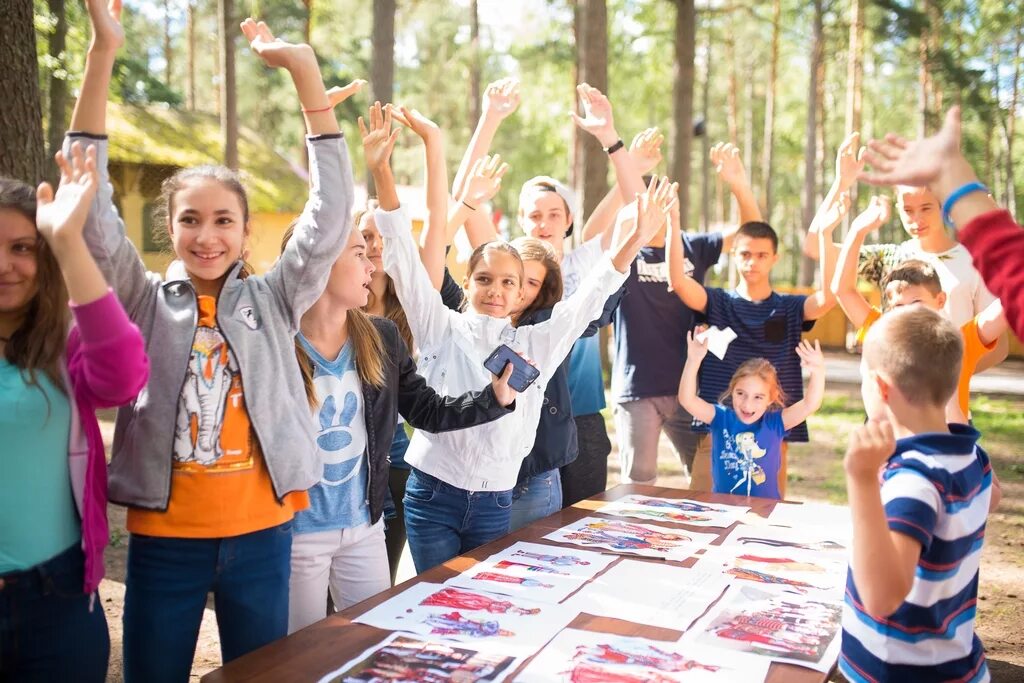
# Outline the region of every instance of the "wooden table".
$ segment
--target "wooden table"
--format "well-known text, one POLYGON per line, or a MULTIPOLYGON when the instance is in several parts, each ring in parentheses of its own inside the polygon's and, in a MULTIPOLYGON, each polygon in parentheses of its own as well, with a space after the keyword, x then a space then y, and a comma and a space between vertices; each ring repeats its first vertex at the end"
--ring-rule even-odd
MULTIPOLYGON (((767 516, 776 505, 776 501, 641 485, 620 485, 447 562, 377 595, 234 661, 204 676, 202 683, 303 681, 315 682, 382 640, 388 632, 367 625, 352 623, 353 619, 418 582, 442 583, 491 555, 519 541, 550 543, 541 539, 551 531, 590 515, 605 502, 630 494, 638 494, 671 498, 688 498, 706 502, 749 506, 756 515, 767 516)), ((611 618, 580 614, 568 627, 674 641, 682 635, 680 631, 629 622, 611 618)), ((828 676, 810 669, 788 664, 772 663, 765 683, 824 683, 828 676)), ((686 567, 694 566, 696 559, 690 558, 685 561, 668 563, 686 567)), ((719 545, 733 527, 721 532, 714 545, 719 545)), ((715 528, 699 527, 701 533, 715 533, 715 528)), ((641 561, 647 558, 624 555, 641 561)), ((531 661, 526 660, 517 672, 531 661)))

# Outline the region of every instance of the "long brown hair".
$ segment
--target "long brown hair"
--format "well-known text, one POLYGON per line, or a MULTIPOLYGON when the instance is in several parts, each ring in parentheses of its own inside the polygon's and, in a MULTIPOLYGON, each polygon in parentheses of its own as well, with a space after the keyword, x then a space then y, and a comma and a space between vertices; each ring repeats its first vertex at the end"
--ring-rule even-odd
POLYGON ((785 408, 787 397, 779 381, 776 369, 766 358, 752 358, 742 363, 737 369, 730 381, 728 386, 719 399, 724 405, 731 405, 731 395, 737 383, 744 378, 750 376, 755 376, 766 382, 770 388, 770 402, 768 408, 785 408))
MULTIPOLYGON (((386 285, 381 301, 383 309, 383 317, 395 323, 402 338, 410 354, 414 352, 414 340, 408 320, 399 300, 392 278, 386 274, 382 272, 386 285)), ((353 220, 355 230, 359 230, 362 223, 379 205, 376 199, 369 199, 365 208, 355 212, 353 220)), ((371 289, 367 305, 362 310, 368 314, 376 303, 376 295, 371 289)))
MULTIPOLYGON (((353 343, 357 371, 361 382, 376 387, 382 387, 385 382, 385 363, 392 362, 388 357, 383 341, 370 316, 359 309, 348 309, 346 320, 349 338, 353 343)), ((314 384, 312 362, 296 335, 294 345, 296 356, 302 375, 304 388, 309 405, 315 409, 318 405, 314 384)), ((294 220, 289 226, 282 237, 281 250, 283 252, 291 238, 298 221, 294 220)))
MULTIPOLYGON (((37 234, 36 258, 37 262, 37 292, 28 303, 23 320, 5 345, 4 356, 8 362, 22 371, 28 384, 38 386, 36 373, 41 372, 59 389, 66 392, 61 370, 71 318, 68 303, 68 295, 58 262, 44 239, 37 234)), ((36 199, 35 189, 21 181, 0 177, 0 209, 7 209, 22 215, 35 225, 36 199)))
POLYGON ((517 321, 525 319, 537 311, 554 307, 563 297, 563 282, 560 267, 553 249, 547 242, 531 237, 521 237, 512 241, 512 245, 519 254, 523 262, 532 261, 540 262, 546 269, 545 277, 535 300, 528 306, 521 311, 517 317, 517 321))

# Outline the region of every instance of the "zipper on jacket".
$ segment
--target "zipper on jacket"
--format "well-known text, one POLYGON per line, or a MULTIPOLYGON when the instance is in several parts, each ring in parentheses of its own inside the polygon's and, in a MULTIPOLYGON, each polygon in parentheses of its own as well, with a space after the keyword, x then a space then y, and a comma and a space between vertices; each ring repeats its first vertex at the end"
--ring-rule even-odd
MULTIPOLYGON (((177 396, 175 398, 175 404, 179 400, 186 384, 188 373, 188 367, 191 360, 195 339, 198 332, 198 296, 190 282, 186 280, 179 281, 182 286, 186 286, 192 294, 194 307, 193 308, 193 334, 189 343, 189 352, 185 370, 182 374, 182 378, 177 396)), ((163 506, 163 511, 168 510, 173 478, 173 468, 174 460, 173 451, 174 447, 172 442, 170 452, 172 459, 172 470, 171 475, 168 479, 167 490, 163 506)), ((175 423, 178 416, 176 411, 175 416, 175 423)))

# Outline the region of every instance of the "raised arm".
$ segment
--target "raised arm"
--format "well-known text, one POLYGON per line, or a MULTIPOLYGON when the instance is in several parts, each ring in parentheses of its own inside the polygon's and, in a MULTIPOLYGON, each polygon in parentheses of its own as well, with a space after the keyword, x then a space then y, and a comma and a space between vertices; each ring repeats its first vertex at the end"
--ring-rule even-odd
POLYGON ((353 227, 350 218, 354 201, 354 186, 348 152, 324 86, 316 57, 310 45, 289 43, 275 36, 264 22, 248 18, 241 23, 241 28, 253 51, 268 67, 284 69, 289 73, 297 93, 306 126, 310 179, 309 199, 297 222, 293 237, 276 263, 266 276, 265 281, 297 331, 302 314, 321 296, 335 260, 346 243, 353 227))
POLYGON ((507 163, 502 163, 500 155, 482 157, 476 161, 449 215, 447 230, 447 238, 450 243, 457 230, 465 225, 467 236, 472 247, 476 247, 499 238, 496 227, 484 210, 484 205, 496 195, 500 188, 502 178, 509 168, 507 163))
MULTIPOLYGON (((596 88, 584 83, 577 86, 577 92, 585 115, 581 117, 575 112, 570 112, 570 116, 579 128, 593 135, 606 151, 622 141, 615 127, 611 103, 607 97, 596 88)), ((645 190, 642 177, 629 152, 620 144, 617 150, 609 154, 623 201, 630 202, 645 190)))
POLYGON ((743 165, 739 148, 729 143, 718 143, 711 148, 709 155, 711 163, 719 177, 729 188, 739 207, 739 220, 733 227, 723 232, 723 242, 722 251, 727 252, 731 251, 735 235, 741 225, 745 223, 762 220, 762 214, 753 191, 749 178, 743 165))
POLYGON ((687 331, 687 355, 680 381, 677 398, 681 406, 693 416, 702 422, 710 424, 715 416, 715 406, 701 399, 698 394, 698 379, 699 369, 708 351, 708 341, 697 341, 695 331, 687 331))
MULTIPOLYGON (((606 249, 610 246, 612 233, 616 214, 625 203, 617 182, 606 194, 587 218, 581 235, 584 242, 599 236, 603 237, 602 247, 606 249)), ((654 170, 663 158, 660 149, 664 137, 655 126, 645 130, 635 136, 630 146, 630 154, 639 173, 643 176, 654 170)))
POLYGON ((427 219, 420 240, 420 257, 429 275, 434 288, 439 290, 443 281, 445 254, 447 244, 446 231, 448 212, 448 186, 444 147, 444 137, 440 128, 418 111, 400 107, 396 110, 388 105, 394 120, 409 128, 424 142, 427 219))
POLYGON ((516 111, 520 103, 519 82, 516 78, 505 78, 489 83, 484 93, 482 115, 478 122, 455 177, 451 194, 455 197, 459 197, 474 164, 488 154, 495 135, 502 121, 516 111))
POLYGON ((687 307, 694 311, 703 313, 707 307, 707 292, 704 286, 686 273, 684 250, 678 205, 674 205, 670 212, 670 219, 667 224, 666 239, 666 258, 669 268, 669 289, 674 292, 687 307))
MULTIPOLYGON (((848 209, 850 198, 849 192, 855 183, 866 162, 866 149, 860 145, 859 132, 854 131, 848 135, 841 144, 837 152, 835 178, 818 212, 833 212, 840 209, 840 203, 845 200, 848 209)), ((817 228, 824 224, 812 222, 805 236, 803 247, 804 254, 815 261, 820 258, 819 237, 821 233, 817 228)), ((844 215, 846 209, 842 209, 844 215)))
POLYGON ((867 235, 878 228, 888 220, 890 213, 889 197, 873 196, 867 209, 854 220, 841 248, 835 273, 830 285, 831 289, 844 313, 854 327, 861 328, 866 323, 871 311, 871 306, 857 288, 859 253, 867 235))
POLYGON ((801 367, 808 369, 809 373, 809 380, 806 390, 802 399, 783 409, 782 418, 784 428, 788 430, 803 422, 820 408, 823 400, 825 387, 825 362, 819 343, 816 339, 813 345, 808 341, 802 340, 795 350, 801 361, 801 367))

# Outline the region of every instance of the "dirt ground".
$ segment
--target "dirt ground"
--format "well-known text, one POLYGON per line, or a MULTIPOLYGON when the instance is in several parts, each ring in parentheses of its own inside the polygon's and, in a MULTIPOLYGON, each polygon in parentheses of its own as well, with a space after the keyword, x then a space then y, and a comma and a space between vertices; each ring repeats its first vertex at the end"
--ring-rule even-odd
MULTIPOLYGON (((1024 459, 1020 458, 1024 398, 1017 396, 982 402, 979 423, 985 436, 983 443, 1003 484, 1003 502, 999 510, 990 516, 981 570, 977 624, 977 633, 986 647, 994 682, 1024 682, 1024 609, 1020 598, 1024 588, 1024 459)), ((862 420, 856 387, 830 386, 821 412, 810 420, 811 443, 794 445, 790 451, 788 499, 845 503, 841 461, 849 431, 862 420)), ((127 545, 123 509, 110 506, 112 542, 106 554, 107 578, 100 589, 111 633, 111 659, 108 681, 121 681, 121 625, 127 545)), ((191 675, 194 681, 220 665, 219 643, 212 609, 206 610, 191 675)), ((686 487, 682 469, 664 437, 659 450, 659 485, 686 487)), ((609 487, 619 483, 618 461, 614 450, 609 460, 609 487)), ((102 424, 108 444, 112 434, 112 414, 102 424)), ((607 420, 613 444, 615 440, 610 414, 607 420)), ((412 568, 403 568, 407 577, 412 568)))

